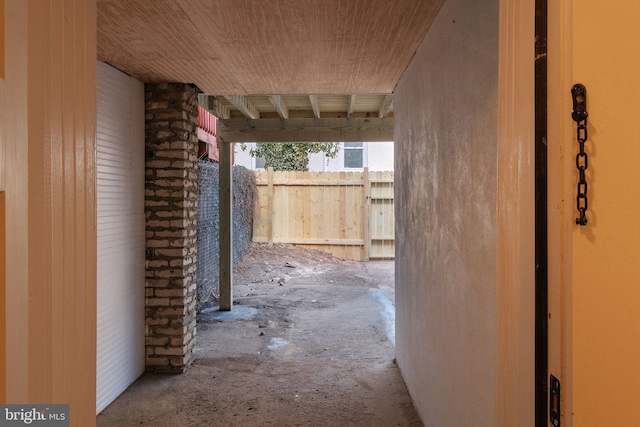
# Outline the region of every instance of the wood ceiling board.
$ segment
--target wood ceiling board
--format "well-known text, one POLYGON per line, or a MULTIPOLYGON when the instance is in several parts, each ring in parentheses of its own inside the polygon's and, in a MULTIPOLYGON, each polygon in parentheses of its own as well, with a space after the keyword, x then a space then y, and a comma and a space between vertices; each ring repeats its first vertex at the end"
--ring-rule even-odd
POLYGON ((385 95, 383 94, 380 95, 357 96, 356 101, 354 107, 354 112, 378 112, 380 107, 384 101, 385 95))
POLYGON ((312 109, 310 100, 308 96, 302 95, 296 95, 292 96, 290 95, 286 95, 282 97, 284 101, 290 110, 310 110, 312 109))
POLYGON ((144 82, 174 82, 193 83, 202 89, 214 90, 220 93, 237 93, 243 91, 238 82, 224 66, 215 52, 203 38, 174 0, 133 1, 115 0, 98 0, 98 59, 104 61, 144 82))
POLYGON ((349 99, 348 95, 338 96, 328 96, 319 96, 318 100, 321 112, 329 111, 334 112, 338 111, 343 112, 347 112, 349 107, 349 99))
POLYGON ((444 0, 283 0, 260 1, 250 0, 98 0, 98 58, 144 81, 170 81, 194 83, 207 94, 322 94, 391 93, 444 0))

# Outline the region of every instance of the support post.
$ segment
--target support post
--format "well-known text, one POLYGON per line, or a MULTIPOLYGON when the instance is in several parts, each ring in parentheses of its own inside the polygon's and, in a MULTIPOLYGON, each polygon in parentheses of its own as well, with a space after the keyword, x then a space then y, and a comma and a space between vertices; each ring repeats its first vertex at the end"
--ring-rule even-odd
POLYGON ((268 241, 269 245, 273 244, 273 236, 274 214, 273 198, 274 194, 274 172, 273 167, 268 167, 267 172, 268 183, 267 196, 268 206, 267 206, 269 218, 268 221, 268 241))
POLYGON ((222 311, 231 311, 233 304, 233 250, 232 197, 232 157, 231 142, 219 142, 220 157, 219 178, 219 261, 219 290, 220 294, 219 309, 222 311))
POLYGON ((370 188, 369 170, 366 166, 363 173, 363 222, 363 232, 364 248, 363 261, 369 261, 371 243, 370 238, 369 228, 370 206, 370 188))

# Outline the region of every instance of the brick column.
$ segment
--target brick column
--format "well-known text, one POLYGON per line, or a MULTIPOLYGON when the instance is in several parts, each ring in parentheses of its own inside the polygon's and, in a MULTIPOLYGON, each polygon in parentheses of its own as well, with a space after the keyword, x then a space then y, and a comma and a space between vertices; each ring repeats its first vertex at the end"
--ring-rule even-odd
POLYGON ((196 303, 197 165, 198 142, 197 133, 198 114, 197 89, 185 84, 162 84, 145 84, 146 117, 146 178, 145 183, 146 245, 146 370, 171 373, 182 373, 193 360, 196 330, 196 303))

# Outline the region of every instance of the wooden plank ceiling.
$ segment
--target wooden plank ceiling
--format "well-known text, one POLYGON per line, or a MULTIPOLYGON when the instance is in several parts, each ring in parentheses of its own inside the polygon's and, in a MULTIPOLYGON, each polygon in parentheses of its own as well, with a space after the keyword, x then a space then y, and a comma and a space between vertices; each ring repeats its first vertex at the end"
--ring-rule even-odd
MULTIPOLYGON (((382 137, 381 128, 393 131, 393 89, 428 29, 444 0, 98 0, 98 58, 145 82, 184 82, 196 84, 208 98, 202 97, 202 102, 223 121, 223 126, 243 127, 248 140, 261 140, 259 134, 266 132, 263 140, 273 140, 269 132, 261 128, 260 119, 280 119, 282 129, 295 122, 297 127, 296 139, 306 138, 298 126, 320 126, 325 119, 332 119, 331 126, 355 127, 354 120, 365 126, 373 125, 378 138, 382 137)), ((367 137, 361 132, 355 138, 367 137)))

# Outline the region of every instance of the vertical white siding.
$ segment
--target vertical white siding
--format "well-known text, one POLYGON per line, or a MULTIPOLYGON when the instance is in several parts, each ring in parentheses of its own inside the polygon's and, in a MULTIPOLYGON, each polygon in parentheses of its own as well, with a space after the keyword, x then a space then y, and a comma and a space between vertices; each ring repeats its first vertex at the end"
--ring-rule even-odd
POLYGON ((97 105, 97 253, 98 257, 97 270, 97 412, 100 412, 144 372, 144 177, 144 87, 142 83, 106 64, 98 62, 97 105))

